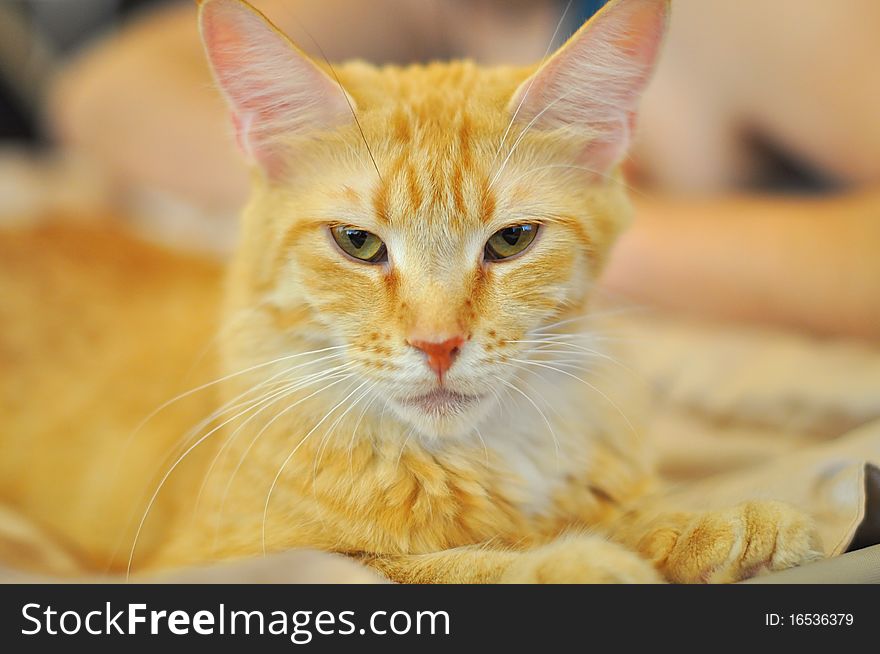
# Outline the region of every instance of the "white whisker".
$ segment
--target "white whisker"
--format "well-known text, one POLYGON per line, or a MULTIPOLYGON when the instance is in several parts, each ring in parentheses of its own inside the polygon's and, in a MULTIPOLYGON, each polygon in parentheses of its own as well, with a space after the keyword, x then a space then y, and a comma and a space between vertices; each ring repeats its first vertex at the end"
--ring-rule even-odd
POLYGON ((342 377, 298 400, 284 409, 267 422, 250 442, 240 457, 224 489, 218 511, 217 525, 219 525, 228 495, 231 489, 232 483, 239 472, 249 454, 260 438, 277 419, 299 405, 318 394, 323 392, 336 385, 351 378, 355 374, 351 373, 345 373, 342 377))
POLYGON ((262 407, 253 413, 227 437, 210 464, 205 474, 197 495, 194 507, 194 512, 198 511, 203 493, 213 470, 222 455, 235 439, 238 434, 259 415, 295 392, 304 388, 333 377, 333 374, 343 369, 344 364, 330 369, 309 375, 303 379, 289 383, 280 390, 264 395, 262 399, 251 405, 248 411, 262 407))
MULTIPOLYGON (((497 148, 489 168, 493 168, 519 113, 532 88, 535 80, 535 76, 532 76, 526 89, 510 119, 497 148)), ((562 25, 571 6, 573 0, 569 0, 562 13, 541 60, 542 62, 546 61, 551 49, 552 49, 562 25)))
MULTIPOLYGON (((313 492, 316 481, 318 467, 323 454, 324 449, 336 427, 347 414, 369 393, 371 386, 370 386, 350 404, 348 408, 339 415, 330 426, 322 438, 316 453, 313 471, 313 492)), ((362 388, 371 382, 368 380, 361 383, 351 394, 357 393, 362 388)))
MULTIPOLYGON (((354 476, 353 467, 353 463, 354 443, 357 436, 360 425, 366 413, 372 405, 378 395, 374 395, 366 405, 364 406, 352 431, 352 435, 349 442, 348 453, 349 451, 349 466, 350 478, 354 476)), ((367 390, 372 391, 380 382, 377 381, 367 390)))
MULTIPOLYGON (((275 386, 288 383, 291 379, 278 379, 291 374, 295 370, 325 361, 343 357, 345 353, 335 353, 282 370, 239 394, 227 402, 192 428, 180 439, 181 443, 175 446, 178 451, 182 450, 200 431, 222 415, 255 400, 248 400, 231 407, 232 403, 264 387, 275 386)), ((172 455, 168 453, 165 458, 172 455)))
POLYGON ((553 100, 529 121, 520 133, 503 161, 500 167, 491 180, 488 186, 491 189, 505 168, 521 142, 532 127, 544 114, 559 102, 563 100, 573 93, 579 91, 579 89, 573 88, 564 93, 553 100))
POLYGON ((181 462, 194 450, 202 443, 229 423, 246 413, 250 409, 246 409, 225 421, 202 436, 185 451, 171 466, 161 479, 156 489, 149 500, 145 511, 136 530, 128 559, 126 570, 126 580, 130 578, 131 567, 137 545, 142 529, 155 501, 168 479, 181 462))
MULTIPOLYGON (((333 412, 353 395, 355 391, 352 391, 325 414, 317 424, 309 430, 309 431, 294 448, 285 459, 275 476, 270 487, 264 504, 261 529, 261 541, 263 554, 266 555, 266 523, 270 501, 275 488, 280 477, 287 465, 302 445, 314 432, 333 412)), ((278 419, 278 417, 289 410, 286 409, 272 420, 278 419)))
POLYGON ((478 437, 483 447, 485 460, 485 465, 487 469, 490 467, 489 451, 486 442, 481 433, 478 427, 475 424, 474 430, 478 437))
POLYGON ((579 377, 565 370, 560 369, 544 363, 535 361, 527 360, 511 359, 519 363, 538 366, 567 376, 589 387, 603 398, 619 413, 626 423, 629 428, 634 434, 638 433, 629 419, 616 403, 606 394, 594 385, 579 377))
POLYGON ((224 376, 196 387, 167 400, 145 417, 128 436, 120 454, 120 458, 128 448, 131 442, 144 426, 158 414, 175 403, 203 390, 247 373, 288 360, 308 355, 348 348, 347 344, 323 348, 316 350, 283 356, 269 361, 254 365, 245 369, 224 376))
POLYGON ((573 343, 558 341, 549 338, 545 340, 518 340, 506 341, 507 343, 530 344, 538 344, 538 348, 532 348, 530 352, 545 354, 568 354, 573 355, 582 352, 585 358, 593 358, 602 359, 619 366, 629 372, 635 374, 633 370, 617 359, 603 352, 584 347, 573 343), (571 351, 550 349, 554 347, 569 347, 571 351))
POLYGON ((532 405, 542 418, 549 430, 553 439, 554 443, 556 459, 557 470, 560 465, 560 455, 559 442, 556 434, 548 418, 536 403, 526 394, 520 389, 513 384, 501 378, 496 378, 502 383, 509 388, 513 389, 521 395, 532 405))
POLYGON ((397 456, 395 470, 399 470, 402 455, 411 437, 415 431, 415 427, 411 425, 410 429, 409 429, 397 456))

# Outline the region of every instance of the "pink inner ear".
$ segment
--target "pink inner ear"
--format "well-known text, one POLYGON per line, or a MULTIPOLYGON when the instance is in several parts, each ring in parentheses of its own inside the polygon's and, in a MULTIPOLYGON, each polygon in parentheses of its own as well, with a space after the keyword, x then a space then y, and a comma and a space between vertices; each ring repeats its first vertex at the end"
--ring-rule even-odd
POLYGON ((609 25, 611 33, 608 40, 614 44, 616 49, 635 62, 640 62, 646 69, 649 74, 660 47, 667 23, 669 0, 628 0, 634 7, 626 16, 621 16, 620 25, 609 25))
POLYGON ((591 140, 578 162, 602 175, 622 159, 628 147, 635 125, 638 100, 649 80, 654 67, 665 27, 668 10, 668 0, 613 0, 566 43, 555 55, 518 89, 510 105, 513 111, 521 103, 517 121, 542 129, 566 128, 581 133, 591 140))
POLYGON ((578 159, 579 164, 596 172, 597 177, 603 176, 624 159, 631 141, 631 137, 636 128, 637 116, 636 111, 631 111, 626 115, 626 120, 619 123, 616 129, 611 129, 601 138, 596 138, 589 143, 578 159))
POLYGON ((253 153, 249 151, 249 144, 247 141, 247 136, 249 129, 249 120, 242 120, 237 113, 231 112, 231 118, 235 133, 236 143, 241 152, 249 156, 253 156, 253 153))
POLYGON ((243 152, 254 159, 271 174, 278 174, 283 157, 279 144, 284 138, 345 125, 352 120, 350 100, 336 82, 330 79, 258 13, 237 0, 208 0, 201 5, 200 21, 202 36, 214 75, 230 106, 237 141, 243 152))

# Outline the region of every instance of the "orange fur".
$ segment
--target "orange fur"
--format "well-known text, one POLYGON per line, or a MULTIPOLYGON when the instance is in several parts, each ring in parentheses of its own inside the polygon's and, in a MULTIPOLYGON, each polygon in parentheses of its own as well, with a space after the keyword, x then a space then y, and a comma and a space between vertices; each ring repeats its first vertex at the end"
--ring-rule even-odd
MULTIPOLYGON (((100 280, 84 279, 103 260, 106 235, 75 235, 97 254, 74 267, 75 246, 43 240, 21 246, 41 254, 43 271, 75 270, 58 302, 39 311, 57 321, 45 339, 20 338, 35 360, 4 365, 14 376, 62 368, 52 337, 68 329, 63 307, 88 307, 69 327, 100 307, 109 307, 94 348, 67 368, 97 370, 106 383, 76 387, 55 371, 53 395, 81 398, 54 422, 37 416, 46 399, 29 392, 27 406, 1 417, 9 429, 2 445, 16 457, 4 462, 4 496, 64 535, 93 564, 123 567, 131 550, 136 569, 158 568, 306 546, 351 554, 402 581, 726 581, 815 557, 808 519, 782 505, 754 505, 704 517, 671 512, 646 502, 654 486, 648 450, 624 417, 623 397, 596 373, 596 342, 580 334, 593 283, 630 210, 617 165, 656 46, 633 48, 632 24, 658 43, 667 8, 663 0, 615 0, 543 67, 485 69, 468 62, 377 68, 359 62, 317 67, 239 0, 204 0, 200 7, 209 56, 230 103, 244 150, 254 162, 252 199, 244 214, 242 241, 226 280, 218 375, 230 375, 225 382, 172 405, 145 423, 113 491, 105 484, 111 457, 139 417, 173 393, 183 365, 207 338, 218 294, 215 272, 128 244, 100 280), (617 59, 630 57, 606 90, 619 105, 602 105, 620 125, 538 109, 527 99, 531 80, 541 90, 617 59), (406 398, 435 390, 438 382, 414 342, 445 342, 463 343, 441 383, 456 394, 477 398, 448 411, 413 408, 406 398), (341 254, 327 228, 341 223, 370 231, 386 242, 391 262, 370 266, 341 254), (531 220, 540 223, 538 238, 523 255, 495 263, 481 261, 484 242, 497 230, 531 220), (180 468, 161 453, 213 410, 221 412, 178 449, 180 468), (127 369, 136 374, 137 400, 120 404, 127 369), (337 78, 358 121, 342 113, 339 95, 330 99, 337 78), (589 62, 590 38, 616 56, 589 62), (292 97, 309 99, 295 119, 283 114, 292 97), (237 68, 256 62, 272 68, 249 78, 237 68), (141 306, 140 284, 147 284, 155 307, 141 306), (165 466, 167 480, 144 460, 165 466), (58 420, 76 424, 69 435, 58 420)), ((20 273, 3 263, 4 278, 27 304, 39 296, 36 286, 12 280, 34 272, 20 273)))

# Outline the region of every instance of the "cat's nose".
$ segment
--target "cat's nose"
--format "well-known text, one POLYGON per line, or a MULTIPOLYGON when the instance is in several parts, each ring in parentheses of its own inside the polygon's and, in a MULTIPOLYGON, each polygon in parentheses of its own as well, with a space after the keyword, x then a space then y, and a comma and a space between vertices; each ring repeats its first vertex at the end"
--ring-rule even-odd
POLYGON ((422 351, 427 356, 427 364, 437 375, 441 383, 444 376, 455 360, 465 339, 459 335, 442 341, 435 341, 413 340, 407 342, 413 347, 422 351))

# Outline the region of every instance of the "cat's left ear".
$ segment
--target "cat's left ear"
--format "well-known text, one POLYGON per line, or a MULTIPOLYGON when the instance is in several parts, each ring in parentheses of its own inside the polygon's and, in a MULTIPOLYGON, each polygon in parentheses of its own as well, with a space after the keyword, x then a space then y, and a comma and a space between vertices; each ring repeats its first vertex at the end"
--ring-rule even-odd
POLYGON ((259 12, 243 0, 199 0, 199 23, 202 39, 214 76, 230 107, 238 142, 245 155, 257 163, 272 177, 283 173, 286 158, 283 144, 290 138, 350 124, 353 120, 354 102, 347 93, 259 12))
POLYGON ((562 128, 588 141, 578 163, 602 176, 622 160, 630 144, 639 99, 652 74, 668 19, 669 0, 611 0, 570 38, 558 51, 518 88, 507 108, 521 127, 551 130, 562 128))

